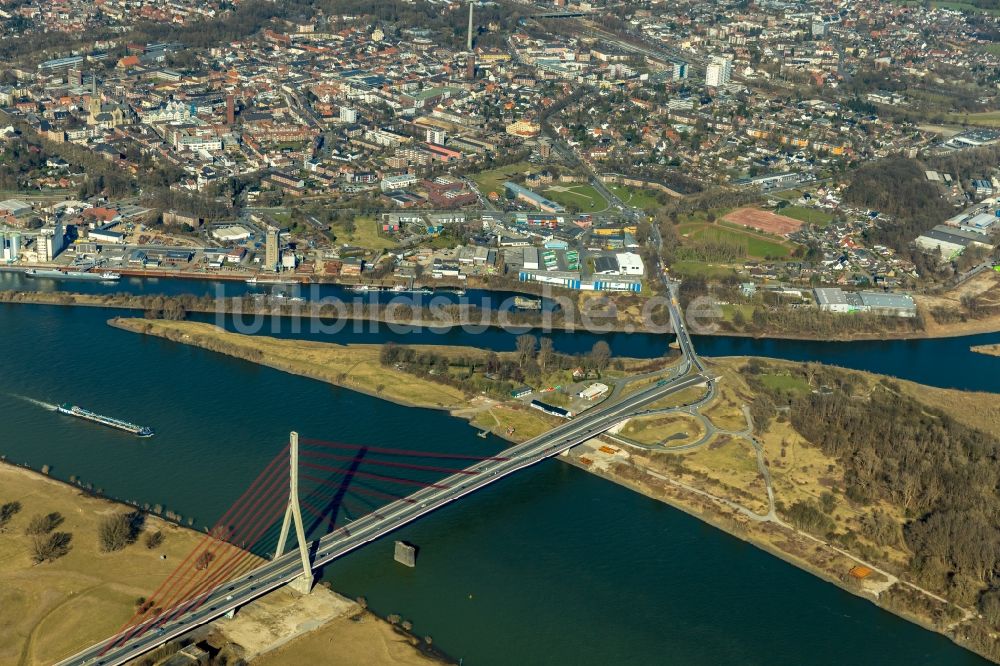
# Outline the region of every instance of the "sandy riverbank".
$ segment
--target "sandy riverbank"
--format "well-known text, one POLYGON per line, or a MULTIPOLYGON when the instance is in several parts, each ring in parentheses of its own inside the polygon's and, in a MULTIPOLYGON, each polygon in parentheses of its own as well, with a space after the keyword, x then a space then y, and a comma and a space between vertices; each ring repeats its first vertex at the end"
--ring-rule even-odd
POLYGON ((971 351, 992 356, 1000 356, 1000 344, 994 344, 992 345, 982 345, 970 347, 971 351))
MULTIPOLYGON (((23 467, 0 462, 0 504, 17 501, 23 506, 0 533, 0 663, 30 666, 51 664, 114 634, 134 614, 135 600, 153 591, 204 537, 202 533, 147 514, 145 529, 137 542, 118 552, 105 553, 98 550, 97 527, 104 516, 135 510, 132 506, 88 494, 76 486, 23 467), (55 530, 72 534, 69 553, 54 561, 35 565, 30 558, 30 537, 23 533, 32 516, 57 512, 64 518, 55 530), (157 530, 165 536, 162 545, 149 550, 141 537, 157 530)), ((417 641, 367 612, 362 622, 353 619, 363 612, 357 604, 319 585, 308 597, 282 589, 243 608, 233 620, 221 619, 208 628, 214 644, 250 660, 261 655, 260 663, 272 666, 296 666, 303 663, 351 664, 345 655, 365 655, 364 664, 417 666, 440 662, 415 647, 417 641)))

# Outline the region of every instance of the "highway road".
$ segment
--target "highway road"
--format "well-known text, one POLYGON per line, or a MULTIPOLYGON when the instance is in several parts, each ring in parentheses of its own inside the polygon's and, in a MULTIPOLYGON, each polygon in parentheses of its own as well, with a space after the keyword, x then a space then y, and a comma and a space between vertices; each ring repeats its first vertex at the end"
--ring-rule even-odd
MULTIPOLYGON (((397 500, 328 534, 311 545, 313 568, 319 568, 426 515, 503 478, 558 454, 609 429, 666 396, 693 386, 712 383, 695 351, 680 313, 677 295, 678 283, 663 277, 670 294, 669 310, 683 359, 675 377, 587 411, 544 434, 503 451, 504 459, 481 461, 401 500, 397 500)), ((158 617, 143 621, 141 636, 121 635, 125 643, 108 648, 108 641, 99 643, 61 662, 57 666, 112 666, 124 663, 166 642, 219 617, 303 575, 298 551, 292 551, 237 579, 218 585, 196 608, 180 612, 190 601, 181 602, 158 617), (175 612, 176 617, 160 622, 175 612)))
MULTIPOLYGON (((684 389, 711 381, 701 373, 689 373, 665 384, 657 384, 628 396, 608 406, 590 410, 547 433, 502 452, 504 459, 482 461, 402 500, 398 500, 323 537, 314 546, 313 567, 318 568, 425 515, 521 470, 554 456, 605 431, 663 397, 684 389)), ((303 575, 299 554, 293 550, 237 580, 219 585, 194 611, 182 613, 157 628, 157 618, 147 620, 142 627, 151 628, 140 636, 108 650, 102 655, 107 643, 97 644, 61 662, 59 666, 95 665, 106 666, 121 664, 253 600, 303 575)), ((173 611, 180 610, 184 603, 174 606, 173 611)))

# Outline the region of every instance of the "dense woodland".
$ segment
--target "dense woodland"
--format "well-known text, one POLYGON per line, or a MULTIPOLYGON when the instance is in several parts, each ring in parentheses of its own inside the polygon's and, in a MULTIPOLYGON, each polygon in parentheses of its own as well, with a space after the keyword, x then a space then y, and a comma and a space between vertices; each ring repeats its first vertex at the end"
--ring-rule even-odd
POLYGON ((862 534, 881 547, 900 547, 910 554, 908 577, 964 606, 978 605, 993 630, 1000 628, 1000 447, 994 437, 960 423, 943 411, 904 394, 898 385, 886 378, 870 388, 867 380, 847 372, 812 364, 794 370, 814 386, 826 386, 829 390, 801 393, 770 389, 756 377, 768 369, 760 363, 749 363, 744 373, 759 395, 754 412, 764 427, 782 405, 789 407, 790 423, 805 438, 839 461, 845 473, 844 496, 861 507, 887 501, 905 517, 902 525, 882 511, 874 510, 861 523, 862 534))
POLYGON ((844 200, 852 205, 877 211, 893 219, 888 222, 882 222, 872 225, 865 233, 867 242, 886 245, 906 254, 913 239, 954 214, 955 209, 944 200, 941 189, 936 185, 927 181, 922 164, 915 160, 898 157, 865 164, 854 172, 850 184, 844 193, 844 200))
MULTIPOLYGON (((568 354, 557 352, 550 338, 526 334, 517 337, 517 350, 512 354, 499 354, 493 351, 467 355, 448 354, 428 349, 418 349, 389 342, 382 346, 380 362, 428 379, 457 387, 471 394, 483 392, 505 399, 518 384, 541 381, 553 372, 570 371, 579 368, 598 376, 610 366, 622 369, 622 360, 612 360, 610 348, 606 342, 598 340, 588 354, 568 354)), ((655 361, 651 365, 659 368, 660 362, 655 361)))

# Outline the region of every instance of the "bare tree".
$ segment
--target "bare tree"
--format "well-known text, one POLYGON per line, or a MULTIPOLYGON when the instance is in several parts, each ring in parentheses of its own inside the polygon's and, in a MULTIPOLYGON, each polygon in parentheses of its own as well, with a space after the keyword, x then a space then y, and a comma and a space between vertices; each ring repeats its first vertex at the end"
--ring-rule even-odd
POLYGON ((537 344, 537 340, 534 335, 525 334, 517 337, 516 341, 519 366, 523 369, 527 361, 535 355, 537 344))
POLYGON ((49 535, 36 535, 33 540, 32 547, 32 559, 37 565, 47 561, 53 561, 63 556, 69 552, 72 539, 72 534, 64 532, 56 532, 49 535))
POLYGON ((26 529, 27 535, 40 535, 47 534, 61 524, 65 519, 57 512, 53 512, 45 515, 39 514, 34 516, 26 529))
POLYGON ((0 532, 4 531, 6 525, 14 515, 18 513, 22 509, 20 502, 14 501, 0 505, 0 532))
POLYGON ((607 342, 600 340, 594 344, 590 353, 590 359, 594 367, 601 373, 608 365, 611 358, 611 351, 607 342))
POLYGON ((554 345, 551 339, 547 337, 543 337, 540 341, 540 347, 538 355, 538 362, 543 373, 547 372, 549 364, 550 364, 555 356, 554 345))

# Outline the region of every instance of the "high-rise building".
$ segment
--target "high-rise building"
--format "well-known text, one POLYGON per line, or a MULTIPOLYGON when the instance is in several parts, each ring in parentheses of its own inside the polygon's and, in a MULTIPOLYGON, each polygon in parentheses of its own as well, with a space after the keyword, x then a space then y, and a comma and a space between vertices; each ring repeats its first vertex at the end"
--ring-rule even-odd
POLYGON ((444 145, 448 136, 444 130, 436 128, 428 128, 426 131, 426 139, 427 143, 439 145, 444 145))
POLYGON ((21 249, 21 235, 19 231, 8 232, 5 238, 0 235, 0 248, 3 248, 0 252, 0 259, 7 262, 14 262, 18 261, 21 249))
POLYGON ((732 61, 729 57, 723 56, 713 56, 706 69, 706 86, 711 87, 719 88, 727 85, 730 81, 732 70, 732 61))
POLYGON ((817 16, 813 18, 811 25, 811 32, 814 37, 819 38, 825 37, 827 29, 826 25, 821 16, 817 16))
POLYGON ((476 55, 473 53, 469 53, 467 57, 466 66, 466 78, 470 80, 475 80, 476 62, 476 55))
POLYGON ((233 94, 226 95, 226 123, 231 126, 231 125, 235 124, 235 100, 233 94))
POLYGON ((339 116, 341 122, 345 123, 352 124, 357 122, 357 112, 354 108, 343 106, 341 106, 339 116))
POLYGON ((264 269, 274 271, 279 270, 280 254, 280 228, 269 225, 266 228, 265 254, 264 269))

